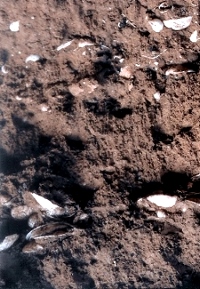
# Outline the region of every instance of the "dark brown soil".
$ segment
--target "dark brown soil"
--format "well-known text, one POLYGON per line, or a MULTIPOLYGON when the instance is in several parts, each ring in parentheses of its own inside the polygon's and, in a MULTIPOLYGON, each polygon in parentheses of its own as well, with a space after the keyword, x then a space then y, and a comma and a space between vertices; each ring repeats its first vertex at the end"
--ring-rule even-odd
POLYGON ((0 126, 1 130, 0 147, 0 163, 1 199, 10 200, 9 204, 1 203, 0 242, 8 235, 19 233, 19 239, 9 250, 0 253, 0 289, 30 289, 161 288, 200 288, 200 236, 199 232, 200 218, 199 194, 200 184, 198 179, 193 181, 192 176, 200 173, 200 80, 199 69, 200 61, 199 42, 190 42, 190 35, 195 30, 199 30, 199 1, 167 1, 169 8, 165 13, 157 7, 162 1, 70 0, 7 1, 0 0, 0 24, 1 34, 0 63, 9 73, 0 73, 0 126), (65 238, 46 242, 43 252, 25 253, 21 251, 27 242, 24 238, 30 229, 26 220, 14 220, 9 211, 14 207, 23 204, 23 194, 28 191, 37 193, 63 207, 67 206, 72 214, 63 220, 75 227, 74 233, 65 238), (168 195, 176 195, 187 207, 186 213, 176 209, 167 212, 167 217, 162 221, 156 218, 156 214, 138 206, 136 200, 159 190, 168 195), (162 20, 193 15, 192 24, 186 29, 178 31, 165 28, 159 33, 154 32, 148 24, 148 19, 158 18, 162 20), (19 32, 10 31, 9 26, 13 21, 20 21, 19 32), (40 61, 25 63, 26 58, 32 54, 40 55, 40 61), (185 70, 181 74, 165 76, 166 69, 185 70), (131 76, 124 77, 119 74, 120 69, 127 66, 131 76), (73 39, 69 46, 58 51, 57 47, 73 39), (160 101, 154 99, 155 92, 161 92, 160 101), (82 42, 90 42, 91 46, 77 47, 82 42))

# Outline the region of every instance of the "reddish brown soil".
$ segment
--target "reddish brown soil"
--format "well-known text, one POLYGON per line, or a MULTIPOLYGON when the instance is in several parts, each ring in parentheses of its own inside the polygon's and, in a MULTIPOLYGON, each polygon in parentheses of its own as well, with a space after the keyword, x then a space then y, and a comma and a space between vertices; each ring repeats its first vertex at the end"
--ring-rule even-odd
POLYGON ((1 47, 0 52, 0 65, 7 69, 9 73, 0 75, 0 125, 1 129, 0 160, 1 195, 12 200, 9 206, 1 204, 0 241, 7 235, 18 233, 20 239, 8 250, 0 253, 0 287, 11 289, 32 289, 159 288, 200 288, 200 237, 199 233, 200 211, 198 200, 200 185, 199 181, 191 182, 191 176, 200 173, 200 105, 199 96, 200 84, 199 67, 200 63, 199 42, 192 43, 189 39, 192 32, 199 29, 198 1, 167 1, 173 8, 164 13, 157 8, 161 1, 124 1, 84 0, 80 1, 50 0, 26 1, 0 0, 1 47), (62 206, 68 206, 73 215, 65 220, 76 229, 68 238, 46 242, 44 251, 29 254, 21 252, 26 243, 25 236, 29 230, 27 220, 19 221, 11 218, 10 209, 23 203, 23 193, 29 191, 39 194, 62 206), (165 221, 154 218, 156 213, 137 207, 136 200, 143 196, 153 194, 157 189, 167 194, 178 195, 181 201, 195 194, 195 202, 186 201, 188 209, 185 213, 175 210, 168 212, 165 221), (192 24, 186 29, 178 31, 165 28, 159 33, 154 32, 148 24, 148 19, 157 17, 163 20, 175 17, 181 17, 193 15, 192 24), (194 69, 193 73, 166 76, 164 71, 180 63, 183 69, 194 69), (128 66, 132 77, 127 79, 119 75, 120 68, 128 66), (17 33, 9 30, 10 22, 20 20, 20 28, 17 33), (32 54, 40 55, 40 61, 25 63, 25 59, 32 54), (57 52, 57 47, 70 40, 74 40, 68 47, 57 52), (157 90, 162 94, 159 102, 153 96, 157 90), (77 48, 84 41, 95 45, 77 48), (80 217, 84 212, 88 217, 81 221, 80 217), (124 58, 122 63, 116 56, 124 58))

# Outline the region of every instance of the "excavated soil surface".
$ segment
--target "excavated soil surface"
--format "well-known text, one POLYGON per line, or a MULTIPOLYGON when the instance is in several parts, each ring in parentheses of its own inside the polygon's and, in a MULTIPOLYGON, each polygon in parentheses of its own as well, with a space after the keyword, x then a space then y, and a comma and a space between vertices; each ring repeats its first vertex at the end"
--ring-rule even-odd
POLYGON ((200 84, 199 66, 200 62, 199 41, 191 42, 190 37, 195 30, 199 31, 199 0, 167 1, 159 8, 161 1, 73 0, 41 0, 35 1, 15 0, 0 0, 0 29, 1 33, 0 56, 0 126, 1 130, 0 147, 0 215, 0 289, 87 289, 176 288, 200 288, 200 233, 200 178, 200 102, 199 98, 200 84), (66 209, 65 215, 57 217, 48 215, 40 211, 38 225, 63 223, 70 228, 64 237, 56 230, 51 232, 55 238, 45 238, 42 229, 38 240, 27 241, 25 236, 31 229, 28 224, 29 215, 19 218, 13 217, 12 210, 23 205, 31 206, 31 200, 27 203, 25 196, 30 196, 35 193, 66 209), (164 27, 159 33, 154 31, 148 21, 156 18, 162 20, 193 16, 190 26, 181 30, 175 30, 164 27), (148 203, 144 197, 159 193, 178 196, 176 206, 164 210, 148 203), (6 236, 18 234, 18 240, 6 250, 2 249, 6 236), (9 25, 19 20, 19 31, 11 31, 9 25), (37 61, 28 61, 29 55, 36 55, 37 61), (156 217, 159 209, 165 218, 156 217), (65 48, 59 46, 67 43, 65 48))

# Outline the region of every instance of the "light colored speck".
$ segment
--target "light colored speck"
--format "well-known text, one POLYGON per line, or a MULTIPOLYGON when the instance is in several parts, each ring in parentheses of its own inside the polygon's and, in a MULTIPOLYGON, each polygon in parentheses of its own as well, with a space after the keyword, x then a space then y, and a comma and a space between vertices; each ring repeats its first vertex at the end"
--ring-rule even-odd
POLYGON ((155 94, 153 95, 155 100, 159 101, 161 96, 160 93, 161 92, 155 92, 157 93, 153 93, 155 94))
POLYGON ((15 99, 19 101, 22 100, 22 98, 18 96, 14 97, 17 98, 15 99))
POLYGON ((36 17, 32 16, 31 19, 34 20, 35 18, 36 17))
POLYGON ((5 68, 4 64, 1 68, 2 73, 7 74, 8 72, 9 71, 5 68))
POLYGON ((18 51, 18 54, 21 54, 21 51, 18 51))
POLYGON ((157 211, 156 213, 158 218, 165 218, 166 216, 166 214, 162 211, 157 211))
POLYGON ((187 207, 183 207, 182 210, 182 212, 186 212, 187 211, 187 207))
POLYGON ((19 31, 19 21, 14 21, 16 22, 12 22, 9 27, 12 32, 16 32, 19 31))
POLYGON ((42 106, 40 108, 42 112, 47 112, 48 110, 48 106, 44 105, 40 105, 42 106))

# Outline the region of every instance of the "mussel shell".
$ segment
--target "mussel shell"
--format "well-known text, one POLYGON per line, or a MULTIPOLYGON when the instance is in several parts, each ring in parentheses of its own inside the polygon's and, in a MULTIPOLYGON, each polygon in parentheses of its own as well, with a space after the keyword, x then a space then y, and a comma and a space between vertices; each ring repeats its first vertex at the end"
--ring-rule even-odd
POLYGON ((61 222, 51 222, 53 223, 46 224, 33 229, 26 235, 26 240, 30 240, 33 239, 37 240, 38 239, 42 239, 57 238, 67 236, 67 235, 72 233, 73 232, 73 228, 71 225, 61 222))

